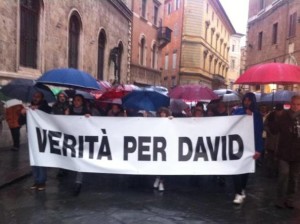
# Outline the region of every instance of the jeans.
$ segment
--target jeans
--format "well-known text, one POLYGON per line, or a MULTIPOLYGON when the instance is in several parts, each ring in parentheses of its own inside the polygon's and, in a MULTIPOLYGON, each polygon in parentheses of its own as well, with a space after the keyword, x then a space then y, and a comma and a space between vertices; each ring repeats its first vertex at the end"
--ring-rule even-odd
POLYGON ((277 191, 277 200, 284 201, 292 202, 295 200, 295 196, 297 191, 297 186, 298 178, 300 171, 300 162, 293 162, 281 160, 279 160, 278 166, 279 164, 278 170, 279 174, 278 178, 277 191))
POLYGON ((78 184, 82 184, 83 180, 83 173, 81 172, 76 172, 76 178, 75 183, 78 184))
POLYGON ((246 174, 242 174, 234 175, 233 178, 235 193, 236 194, 242 195, 240 194, 242 194, 242 190, 245 190, 248 180, 248 178, 249 174, 247 172, 246 174))
POLYGON ((33 175, 35 184, 45 184, 47 179, 47 168, 45 167, 36 166, 32 166, 33 175))
POLYGON ((19 148, 20 144, 20 127, 16 127, 18 128, 12 128, 10 129, 13 141, 13 146, 17 148, 19 148))

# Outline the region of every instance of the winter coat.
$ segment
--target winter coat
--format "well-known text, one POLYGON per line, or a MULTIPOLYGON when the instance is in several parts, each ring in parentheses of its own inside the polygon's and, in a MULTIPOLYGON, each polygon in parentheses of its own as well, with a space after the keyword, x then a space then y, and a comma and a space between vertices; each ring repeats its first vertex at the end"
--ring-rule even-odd
POLYGON ((286 111, 285 111, 270 128, 273 134, 275 134, 279 133, 279 139, 277 155, 278 159, 286 161, 293 161, 300 162, 300 129, 299 125, 300 121, 300 114, 298 111, 297 113, 290 110, 286 111), (297 128, 297 120, 298 122, 298 131, 297 128))
POLYGON ((6 109, 6 120, 8 125, 10 129, 15 128, 21 127, 18 121, 19 117, 21 113, 21 110, 24 108, 23 105, 17 105, 7 108, 6 109))
POLYGON ((263 120, 261 115, 258 109, 256 101, 256 98, 254 94, 250 92, 249 92, 245 94, 242 100, 243 104, 241 108, 237 108, 233 113, 233 115, 247 115, 246 110, 249 109, 253 114, 254 129, 254 133, 255 151, 260 152, 264 151, 263 150, 263 140, 262 136, 263 128, 263 120), (246 97, 250 99, 252 103, 251 104, 249 108, 246 108, 244 104, 244 101, 246 97))

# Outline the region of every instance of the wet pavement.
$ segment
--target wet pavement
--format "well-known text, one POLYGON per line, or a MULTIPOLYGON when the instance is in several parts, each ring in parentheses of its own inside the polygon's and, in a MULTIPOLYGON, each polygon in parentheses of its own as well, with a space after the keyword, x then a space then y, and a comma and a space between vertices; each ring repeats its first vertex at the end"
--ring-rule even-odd
POLYGON ((0 195, 0 224, 32 224, 49 223, 63 224, 70 223, 75 224, 79 223, 128 224, 141 224, 160 223, 164 224, 207 223, 300 223, 300 194, 294 210, 286 209, 278 209, 274 207, 274 202, 276 183, 276 178, 268 178, 264 173, 262 167, 259 167, 256 174, 251 174, 249 181, 246 202, 240 206, 232 205, 233 195, 232 179, 227 176, 225 186, 221 186, 216 182, 216 178, 211 176, 167 176, 165 182, 165 192, 159 192, 152 189, 152 185, 155 177, 151 176, 141 176, 98 174, 85 174, 83 187, 80 195, 76 197, 72 195, 75 177, 73 172, 69 172, 61 180, 56 177, 58 169, 49 169, 46 191, 40 192, 29 190, 32 183, 28 158, 28 150, 25 143, 18 152, 13 152, 6 148, 0 148, 0 178, 1 182, 0 195))

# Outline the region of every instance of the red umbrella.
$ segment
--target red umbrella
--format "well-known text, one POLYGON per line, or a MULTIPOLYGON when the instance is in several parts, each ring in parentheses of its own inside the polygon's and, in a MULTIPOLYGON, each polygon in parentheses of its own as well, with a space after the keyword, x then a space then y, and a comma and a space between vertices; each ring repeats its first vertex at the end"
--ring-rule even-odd
POLYGON ((99 99, 105 101, 115 99, 117 98, 118 99, 122 98, 130 92, 134 90, 136 90, 140 88, 134 85, 129 84, 125 84, 123 85, 114 86, 106 90, 99 99))
POLYGON ((177 99, 181 99, 187 101, 201 101, 217 99, 219 98, 217 94, 216 94, 209 88, 204 86, 198 85, 180 85, 182 86, 177 86, 170 91, 169 94, 170 98, 177 99))
POLYGON ((295 84, 300 83, 300 67, 295 65, 280 63, 266 63, 264 64, 260 64, 253 66, 248 69, 237 79, 235 83, 238 84, 272 84, 270 83, 277 84, 295 84))

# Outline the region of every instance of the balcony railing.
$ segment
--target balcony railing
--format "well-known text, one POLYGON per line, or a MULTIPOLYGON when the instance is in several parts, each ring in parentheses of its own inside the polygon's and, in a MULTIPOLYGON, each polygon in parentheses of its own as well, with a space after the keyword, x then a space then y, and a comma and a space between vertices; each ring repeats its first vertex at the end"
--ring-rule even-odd
POLYGON ((171 36, 172 30, 170 28, 166 27, 159 27, 158 29, 157 38, 159 42, 159 47, 163 47, 171 41, 171 36))

